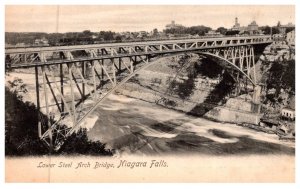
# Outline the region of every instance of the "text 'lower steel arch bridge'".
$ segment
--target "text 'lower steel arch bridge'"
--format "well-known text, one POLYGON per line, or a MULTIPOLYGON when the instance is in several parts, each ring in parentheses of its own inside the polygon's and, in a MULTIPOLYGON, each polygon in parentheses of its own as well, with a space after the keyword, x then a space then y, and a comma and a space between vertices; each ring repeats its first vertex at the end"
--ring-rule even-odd
POLYGON ((104 98, 113 92, 141 70, 151 65, 151 61, 154 57, 186 53, 190 52, 201 54, 209 58, 214 58, 220 61, 224 66, 237 72, 241 77, 245 77, 254 85, 256 85, 255 66, 255 53, 262 49, 273 41, 271 36, 246 36, 242 37, 229 37, 174 40, 154 41, 123 43, 97 44, 89 45, 22 48, 5 49, 5 58, 6 72, 15 69, 31 69, 35 72, 36 94, 39 121, 38 128, 39 137, 47 143, 52 148, 58 150, 66 138, 76 131, 90 114, 94 111, 104 98))

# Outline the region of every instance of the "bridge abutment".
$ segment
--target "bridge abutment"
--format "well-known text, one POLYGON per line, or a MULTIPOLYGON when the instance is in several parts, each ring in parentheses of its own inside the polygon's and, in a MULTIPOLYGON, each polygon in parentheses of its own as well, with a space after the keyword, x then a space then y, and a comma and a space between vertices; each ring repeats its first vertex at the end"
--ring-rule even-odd
POLYGON ((259 85, 255 85, 254 88, 253 96, 252 99, 253 103, 258 104, 262 103, 261 102, 261 93, 262 87, 259 85))
POLYGON ((262 87, 260 85, 256 85, 255 84, 252 98, 253 106, 252 110, 254 113, 258 113, 259 114, 261 110, 261 95, 262 87))

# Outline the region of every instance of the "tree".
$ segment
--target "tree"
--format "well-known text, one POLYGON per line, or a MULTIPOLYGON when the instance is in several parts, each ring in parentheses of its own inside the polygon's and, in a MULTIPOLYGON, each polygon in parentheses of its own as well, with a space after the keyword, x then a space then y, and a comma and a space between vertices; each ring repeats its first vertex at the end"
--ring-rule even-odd
POLYGON ((118 42, 122 42, 122 37, 119 35, 115 37, 117 38, 115 39, 117 43, 118 42))
POLYGON ((263 34, 267 35, 271 34, 271 27, 267 26, 263 26, 259 28, 261 29, 259 30, 262 30, 263 34))
POLYGON ((24 103, 20 95, 15 92, 13 92, 7 87, 5 87, 5 155, 38 155, 47 154, 48 152, 47 148, 43 144, 38 137, 37 128, 37 111, 35 105, 32 103, 24 103))
POLYGON ((158 29, 156 28, 154 29, 153 30, 153 36, 158 36, 158 29))
POLYGON ((219 32, 223 35, 225 35, 228 30, 229 29, 227 29, 224 27, 221 27, 217 28, 216 32, 219 32))
POLYGON ((211 28, 210 27, 206 27, 206 26, 201 25, 199 26, 194 26, 190 27, 178 26, 173 28, 167 29, 165 31, 166 34, 186 34, 195 35, 197 34, 201 36, 206 35, 204 34, 211 30, 211 28))
POLYGON ((296 29, 292 27, 288 28, 286 28, 286 33, 288 33, 296 29))
POLYGON ((285 63, 286 67, 286 68, 283 75, 283 87, 286 89, 291 89, 292 92, 295 92, 295 60, 290 60, 285 63))
POLYGON ((209 27, 205 27, 207 26, 199 25, 201 26, 194 26, 187 28, 187 33, 192 35, 196 35, 197 34, 201 36, 204 36, 205 34, 206 33, 211 30, 213 30, 209 27))
POLYGON ((291 61, 281 62, 274 62, 271 66, 270 70, 269 71, 269 76, 266 82, 267 86, 267 89, 271 89, 275 87, 276 91, 275 97, 277 97, 280 92, 281 89, 290 90, 293 92, 295 91, 295 60, 289 60, 291 61))
POLYGON ((272 27, 272 34, 279 34, 280 32, 278 27, 272 27))
POLYGON ((85 30, 82 32, 85 37, 90 37, 92 34, 93 33, 89 30, 85 30))
POLYGON ((235 35, 239 34, 239 31, 235 30, 229 30, 224 34, 227 35, 235 35))
POLYGON ((115 150, 110 150, 105 148, 105 144, 102 143, 98 141, 92 141, 88 138, 87 133, 87 129, 80 129, 77 133, 73 133, 70 137, 68 137, 64 144, 61 148, 57 153, 60 153, 66 155, 74 155, 78 154, 87 155, 97 155, 112 156, 114 151, 115 150))
MULTIPOLYGON (((37 117, 38 111, 36 107, 33 103, 25 102, 22 101, 22 95, 26 89, 24 84, 22 80, 18 79, 15 81, 11 82, 12 89, 9 85, 5 87, 5 156, 19 156, 40 155, 44 155, 49 153, 49 149, 47 147, 38 136, 38 128, 37 130, 38 121, 37 117)), ((98 141, 92 141, 88 139, 87 135, 87 131, 85 129, 81 129, 75 135, 75 133, 68 138, 62 148, 57 152, 52 152, 55 154, 71 154, 100 155, 112 155, 114 151, 105 149, 105 144, 103 144, 98 141)), ((46 116, 39 112, 41 116, 45 122, 46 116)))
POLYGON ((99 34, 99 38, 102 38, 106 41, 114 40, 114 38, 115 32, 109 31, 100 31, 99 34))

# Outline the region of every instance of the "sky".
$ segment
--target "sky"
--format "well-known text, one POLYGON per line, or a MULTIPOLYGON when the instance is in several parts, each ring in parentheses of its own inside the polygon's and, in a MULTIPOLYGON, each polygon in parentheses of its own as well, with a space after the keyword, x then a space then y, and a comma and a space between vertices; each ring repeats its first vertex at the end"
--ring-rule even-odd
POLYGON ((58 6, 48 5, 5 5, 5 32, 45 32, 49 33, 58 32, 79 32, 85 30, 90 30, 94 32, 111 30, 116 32, 129 31, 150 31, 156 28, 160 31, 164 29, 166 24, 170 23, 173 19, 177 23, 186 26, 204 25, 216 29, 221 26, 228 28, 233 26, 235 17, 238 17, 241 26, 245 26, 255 20, 259 26, 266 25, 276 25, 279 20, 283 25, 291 22, 295 25, 295 6, 281 5, 259 5, 253 6, 245 5, 241 6, 235 5, 212 5, 179 5, 175 6, 167 5, 88 5, 62 5, 58 6))

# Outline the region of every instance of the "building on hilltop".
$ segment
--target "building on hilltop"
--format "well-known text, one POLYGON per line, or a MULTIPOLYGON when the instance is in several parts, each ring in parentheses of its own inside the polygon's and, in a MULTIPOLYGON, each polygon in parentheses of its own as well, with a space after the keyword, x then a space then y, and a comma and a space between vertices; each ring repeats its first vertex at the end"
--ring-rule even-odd
POLYGON ((233 27, 232 28, 233 31, 239 31, 240 29, 240 24, 238 22, 238 18, 236 16, 235 20, 235 23, 233 27))
POLYGON ((247 26, 241 26, 239 22, 238 24, 238 19, 236 16, 235 21, 235 23, 231 29, 233 31, 239 31, 239 34, 247 33, 251 35, 255 34, 259 34, 263 32, 257 27, 259 27, 257 23, 255 22, 257 21, 253 21, 247 26))
POLYGON ((167 28, 165 29, 175 29, 179 27, 182 27, 182 25, 178 24, 176 24, 174 20, 170 22, 172 23, 171 24, 167 24, 165 27, 167 28))
POLYGON ((286 34, 288 30, 289 31, 294 30, 295 29, 295 25, 291 23, 289 23, 285 25, 281 25, 279 24, 278 28, 280 33, 282 34, 286 34))
POLYGON ((253 21, 248 25, 247 30, 250 34, 254 34, 259 31, 258 26, 256 22, 257 21, 253 21))

